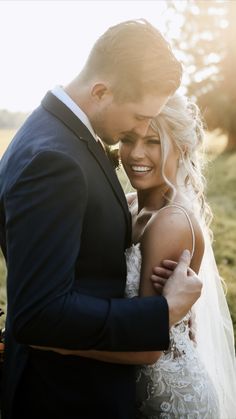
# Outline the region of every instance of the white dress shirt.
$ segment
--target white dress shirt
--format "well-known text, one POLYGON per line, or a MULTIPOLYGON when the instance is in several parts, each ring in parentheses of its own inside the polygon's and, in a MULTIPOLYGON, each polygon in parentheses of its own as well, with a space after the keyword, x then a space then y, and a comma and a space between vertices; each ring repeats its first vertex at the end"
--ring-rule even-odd
POLYGON ((51 93, 55 96, 69 108, 81 121, 88 129, 96 141, 102 141, 98 137, 94 131, 92 126, 87 116, 82 110, 71 98, 65 91, 61 86, 55 86, 51 91, 51 93))

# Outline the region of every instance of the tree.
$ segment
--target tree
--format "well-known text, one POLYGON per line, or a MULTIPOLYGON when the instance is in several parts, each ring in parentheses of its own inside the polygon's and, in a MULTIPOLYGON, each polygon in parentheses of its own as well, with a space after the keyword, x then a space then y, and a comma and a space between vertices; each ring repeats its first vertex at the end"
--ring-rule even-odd
MULTIPOLYGON (((183 19, 178 39, 173 39, 173 45, 181 52, 184 68, 187 90, 189 95, 194 97, 198 103, 203 113, 209 130, 219 128, 228 136, 227 150, 236 149, 236 49, 235 45, 236 33, 236 1, 232 0, 190 0, 186 2, 178 1, 168 1, 168 8, 178 15, 182 15, 183 19)), ((168 24, 170 29, 171 22, 169 20, 168 24)))

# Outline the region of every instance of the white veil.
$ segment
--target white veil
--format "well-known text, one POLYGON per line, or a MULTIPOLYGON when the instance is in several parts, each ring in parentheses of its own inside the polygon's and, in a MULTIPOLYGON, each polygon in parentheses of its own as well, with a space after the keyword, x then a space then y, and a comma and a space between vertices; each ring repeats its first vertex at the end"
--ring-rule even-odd
POLYGON ((233 326, 222 282, 218 270, 212 248, 210 237, 208 232, 206 226, 202 225, 205 242, 205 250, 199 274, 199 276, 203 283, 203 288, 201 296, 195 305, 196 323, 196 335, 197 349, 202 360, 212 380, 218 394, 220 405, 221 419, 232 419, 236 418, 236 368, 233 326))
POLYGON ((200 270, 198 275, 202 281, 203 285, 201 296, 195 304, 193 308, 195 315, 195 325, 196 347, 200 357, 213 383, 218 395, 220 406, 220 419, 236 419, 236 366, 234 334, 232 321, 225 294, 224 283, 219 274, 212 247, 210 234, 204 219, 200 214, 200 205, 197 201, 196 196, 193 192, 191 187, 184 187, 180 169, 178 175, 178 182, 180 187, 191 203, 192 209, 201 226, 205 242, 205 249, 200 270))

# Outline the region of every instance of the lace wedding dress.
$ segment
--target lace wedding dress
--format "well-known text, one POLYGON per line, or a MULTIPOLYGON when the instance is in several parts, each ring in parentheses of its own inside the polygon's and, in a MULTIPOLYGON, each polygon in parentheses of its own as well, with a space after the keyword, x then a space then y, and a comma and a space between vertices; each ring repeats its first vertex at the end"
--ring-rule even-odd
MULTIPOLYGON (((189 312, 184 319, 170 329, 170 344, 169 349, 164 352, 156 363, 152 365, 145 365, 137 368, 136 386, 137 398, 137 408, 136 419, 171 419, 175 418, 182 419, 219 419, 220 415, 217 394, 204 366, 199 357, 194 343, 189 336, 189 320, 191 315, 189 312)), ((130 298, 138 296, 140 272, 141 266, 141 253, 139 244, 131 246, 126 252, 127 266, 127 274, 126 297, 130 298)), ((153 329, 155 334, 155 325, 150 325, 153 329)))

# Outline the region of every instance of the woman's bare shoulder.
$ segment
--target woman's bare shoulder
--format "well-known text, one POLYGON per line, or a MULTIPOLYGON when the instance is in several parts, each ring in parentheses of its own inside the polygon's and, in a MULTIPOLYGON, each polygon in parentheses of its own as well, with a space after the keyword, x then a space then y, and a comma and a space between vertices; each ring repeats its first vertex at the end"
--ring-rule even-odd
POLYGON ((147 224, 142 239, 143 248, 151 249, 160 255, 161 258, 170 258, 174 260, 178 259, 183 250, 187 248, 192 253, 193 251, 193 267, 198 271, 204 250, 204 240, 201 228, 193 212, 179 205, 178 206, 173 204, 174 205, 168 205, 155 213, 147 224))

